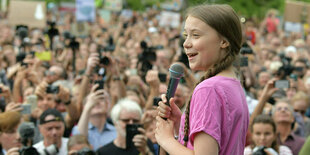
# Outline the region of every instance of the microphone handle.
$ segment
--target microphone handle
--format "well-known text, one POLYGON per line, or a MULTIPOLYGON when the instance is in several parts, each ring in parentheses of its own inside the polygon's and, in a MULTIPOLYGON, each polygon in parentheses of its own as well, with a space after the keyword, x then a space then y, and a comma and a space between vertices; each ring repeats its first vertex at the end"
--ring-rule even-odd
MULTIPOLYGON (((170 98, 174 97, 175 92, 178 85, 180 79, 174 78, 170 78, 166 94, 166 98, 167 100, 166 105, 170 106, 170 102, 169 104, 170 98)), ((167 120, 167 118, 162 118, 165 120, 167 120)))
POLYGON ((175 92, 177 87, 180 80, 181 79, 174 78, 170 78, 167 91, 166 94, 166 96, 167 100, 166 105, 170 106, 169 102, 170 98, 174 97, 175 92))

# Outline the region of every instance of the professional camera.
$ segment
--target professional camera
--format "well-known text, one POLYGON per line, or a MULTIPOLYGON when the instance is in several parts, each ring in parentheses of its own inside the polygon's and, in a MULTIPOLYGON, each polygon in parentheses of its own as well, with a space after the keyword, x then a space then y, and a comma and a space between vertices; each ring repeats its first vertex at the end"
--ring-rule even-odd
POLYGON ((79 42, 76 41, 76 37, 69 32, 65 31, 63 34, 63 35, 66 41, 67 40, 70 42, 66 42, 66 47, 70 48, 74 51, 78 50, 79 48, 79 42))
POLYGON ((259 148, 254 151, 256 152, 253 152, 253 155, 267 155, 267 153, 263 150, 267 147, 263 146, 259 146, 261 147, 257 147, 259 148))
POLYGON ((298 67, 293 67, 295 66, 291 65, 292 58, 288 57, 287 57, 283 54, 278 55, 280 56, 282 64, 283 64, 278 70, 276 74, 278 76, 281 78, 283 78, 287 76, 290 76, 293 72, 294 71, 302 71, 302 68, 298 67))
POLYGON ((108 44, 105 48, 104 46, 104 51, 111 52, 113 52, 115 49, 114 40, 112 36, 109 36, 108 43, 108 44))
POLYGON ((241 48, 240 51, 241 54, 253 54, 254 53, 251 47, 245 42, 246 43, 243 43, 241 48))
POLYGON ((152 62, 155 62, 156 60, 156 54, 155 52, 156 48, 150 47, 148 47, 146 42, 144 41, 143 40, 140 44, 140 45, 143 50, 143 51, 140 55, 139 53, 138 59, 138 63, 142 64, 141 65, 140 69, 142 72, 142 73, 146 74, 147 71, 151 69, 152 69, 152 62))
POLYGON ((18 131, 20 135, 22 145, 23 145, 21 149, 19 151, 20 155, 40 155, 34 147, 32 147, 34 134, 34 127, 33 123, 28 123, 24 122, 19 126, 18 131))
POLYGON ((46 88, 46 93, 51 94, 58 94, 59 92, 59 86, 48 85, 46 88))

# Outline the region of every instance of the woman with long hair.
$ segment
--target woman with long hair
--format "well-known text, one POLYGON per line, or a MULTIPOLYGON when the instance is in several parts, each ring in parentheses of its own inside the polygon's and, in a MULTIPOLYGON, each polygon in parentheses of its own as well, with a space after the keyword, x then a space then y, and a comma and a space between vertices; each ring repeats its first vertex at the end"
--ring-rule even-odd
POLYGON ((242 41, 242 34, 240 21, 238 16, 232 8, 228 5, 199 5, 189 10, 185 23, 184 32, 185 41, 183 45, 189 61, 190 68, 195 71, 203 71, 204 74, 199 81, 196 86, 187 105, 186 111, 182 114, 175 104, 173 97, 169 102, 170 106, 166 106, 167 102, 165 95, 161 96, 163 101, 159 103, 155 137, 161 148, 171 155, 176 154, 218 154, 222 155, 231 154, 238 155, 243 154, 248 126, 249 120, 249 114, 244 92, 238 76, 238 67, 234 67, 233 64, 239 55, 242 41), (176 140, 174 135, 178 135, 178 140, 176 140), (166 122, 163 118, 167 118, 166 122))

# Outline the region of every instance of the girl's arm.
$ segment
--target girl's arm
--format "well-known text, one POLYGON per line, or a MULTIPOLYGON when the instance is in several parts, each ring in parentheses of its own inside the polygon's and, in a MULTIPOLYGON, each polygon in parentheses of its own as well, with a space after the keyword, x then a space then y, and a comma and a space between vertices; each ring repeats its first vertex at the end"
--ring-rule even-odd
POLYGON ((174 140, 173 132, 174 122, 168 119, 167 121, 163 120, 161 117, 157 116, 156 121, 157 119, 155 136, 161 148, 171 155, 192 155, 196 154, 201 155, 199 154, 208 155, 217 155, 219 151, 219 148, 217 142, 214 138, 207 134, 203 132, 201 132, 197 133, 194 139, 194 150, 189 149, 181 144, 175 139, 174 140))

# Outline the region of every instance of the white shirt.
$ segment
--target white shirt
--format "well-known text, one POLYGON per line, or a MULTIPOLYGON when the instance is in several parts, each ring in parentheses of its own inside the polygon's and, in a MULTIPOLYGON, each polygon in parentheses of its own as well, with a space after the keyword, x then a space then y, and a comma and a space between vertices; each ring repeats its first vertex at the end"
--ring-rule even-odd
MULTIPOLYGON (((62 137, 62 141, 61 148, 59 148, 59 152, 55 155, 65 155, 69 154, 66 152, 68 152, 67 148, 68 138, 66 138, 62 137)), ((41 141, 32 146, 35 148, 36 148, 39 153, 42 152, 44 152, 45 147, 46 148, 43 143, 43 141, 41 141)))

